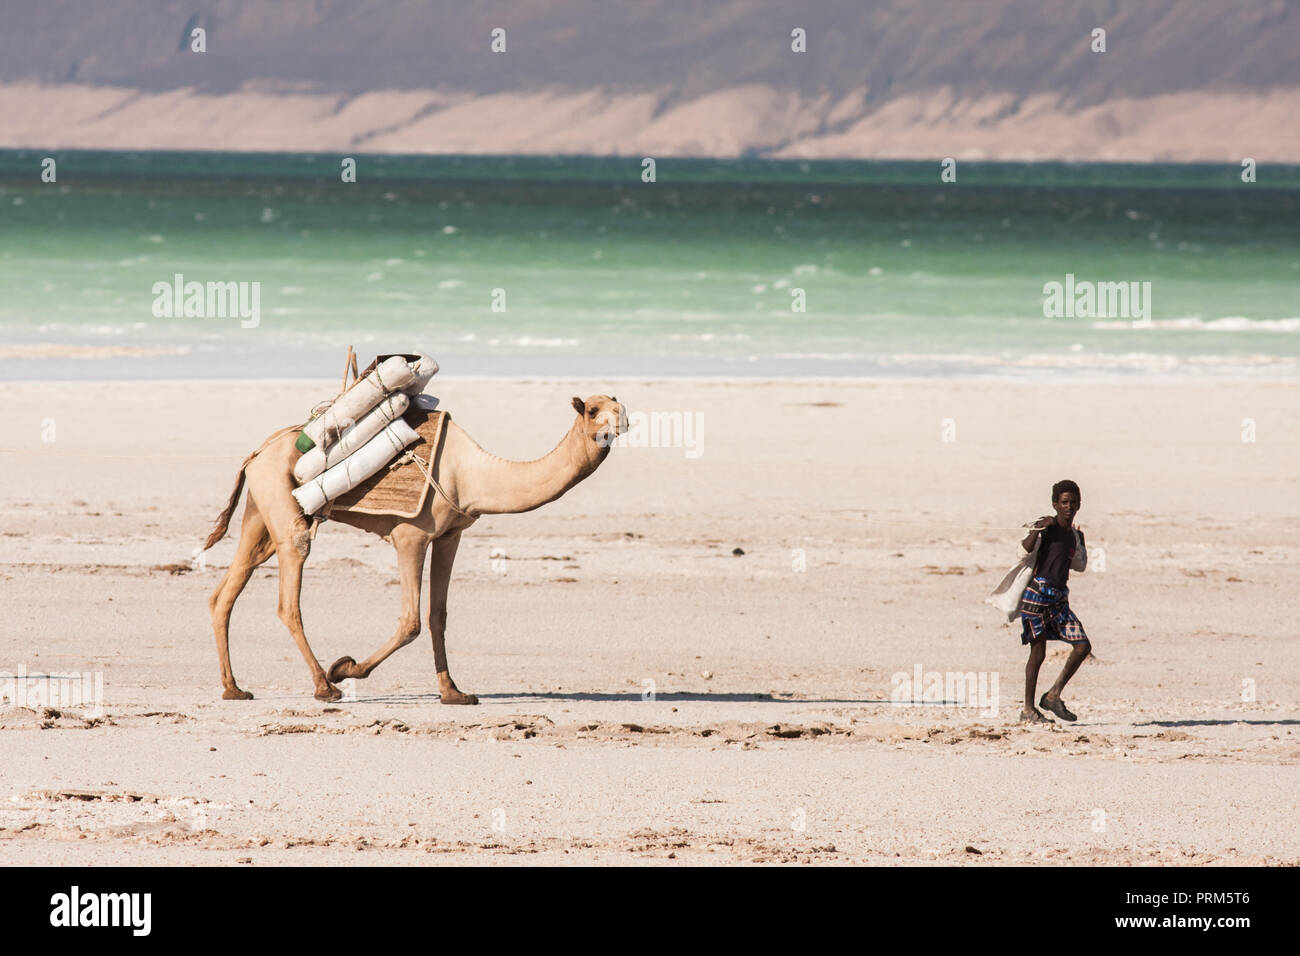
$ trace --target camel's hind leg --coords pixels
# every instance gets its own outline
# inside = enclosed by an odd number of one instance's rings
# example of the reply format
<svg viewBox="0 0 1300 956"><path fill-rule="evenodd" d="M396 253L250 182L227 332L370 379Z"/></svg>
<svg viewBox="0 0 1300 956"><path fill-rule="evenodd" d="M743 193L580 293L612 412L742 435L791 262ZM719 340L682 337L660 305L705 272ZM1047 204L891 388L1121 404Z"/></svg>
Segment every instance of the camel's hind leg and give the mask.
<svg viewBox="0 0 1300 956"><path fill-rule="evenodd" d="M292 493L293 486L288 476L274 473L267 475L260 471L258 458L248 468L249 495L256 500L273 542L279 565L279 594L278 615L289 631L311 671L317 700L334 701L342 698L342 693L330 683L307 641L302 622L300 603L303 566L310 551L311 539L309 525Z"/></svg>
<svg viewBox="0 0 1300 956"><path fill-rule="evenodd" d="M256 568L270 557L274 549L264 521L251 497L246 504L236 553L226 573L210 597L209 604L218 653L224 700L249 700L254 696L237 687L230 661L228 639L228 629L233 606Z"/></svg>
<svg viewBox="0 0 1300 956"><path fill-rule="evenodd" d="M401 612L396 632L385 645L359 664L350 656L338 659L329 669L328 679L333 682L349 678L366 678L381 663L397 650L416 639L421 631L420 612L420 595L425 558L429 545L429 534L412 524L399 524L392 531L390 537L397 551L402 600Z"/></svg>

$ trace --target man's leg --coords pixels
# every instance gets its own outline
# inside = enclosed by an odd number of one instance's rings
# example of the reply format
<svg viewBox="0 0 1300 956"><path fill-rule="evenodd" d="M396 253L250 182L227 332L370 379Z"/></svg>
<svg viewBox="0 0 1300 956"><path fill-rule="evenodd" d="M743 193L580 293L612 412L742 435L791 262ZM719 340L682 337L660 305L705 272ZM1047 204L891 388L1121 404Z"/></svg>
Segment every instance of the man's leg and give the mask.
<svg viewBox="0 0 1300 956"><path fill-rule="evenodd" d="M1022 718L1037 714L1041 718L1034 705L1037 680L1041 666L1045 658L1046 636L1031 640L1029 655L1025 670L1025 687L1024 706L1022 710Z"/></svg>
<svg viewBox="0 0 1300 956"><path fill-rule="evenodd" d="M1068 682L1077 671L1083 661L1091 651L1091 644L1086 640L1072 645L1072 651L1064 666L1062 671L1056 682L1045 695L1049 701L1054 701L1059 699L1064 688Z"/></svg>

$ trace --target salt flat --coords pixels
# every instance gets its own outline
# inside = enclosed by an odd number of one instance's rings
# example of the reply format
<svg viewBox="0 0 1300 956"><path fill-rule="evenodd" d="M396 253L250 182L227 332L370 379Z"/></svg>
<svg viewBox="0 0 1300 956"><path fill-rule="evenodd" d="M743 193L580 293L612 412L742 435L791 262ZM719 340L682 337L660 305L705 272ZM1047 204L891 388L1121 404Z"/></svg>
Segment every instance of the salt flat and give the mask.
<svg viewBox="0 0 1300 956"><path fill-rule="evenodd" d="M485 517L464 536L450 592L448 642L452 673L479 707L440 707L427 632L333 705L314 701L308 671L276 615L275 559L258 571L234 611L231 645L236 676L255 701L222 702L206 600L234 549L230 537L181 574L228 494L238 462L275 428L301 420L336 384L5 384L0 496L1 671L100 673L104 706L1 708L0 861L8 863L407 863L474 862L1299 863L1300 673L1291 598L1300 521L1293 494L1300 444L1295 386L1241 383L1043 385L997 382L489 382L446 379L428 389L487 450L518 459L545 454L571 424L570 396L613 392L632 411L702 415L698 456L680 447L622 447L563 499L528 515ZM1014 559L1019 524L1045 512L1052 481L1079 481L1092 568L1071 579L1072 600L1096 649L1064 695L1080 721L1036 729L1017 724L1024 656L1017 634L980 601ZM306 635L323 663L380 647L397 623L395 559L387 543L327 521L315 540L302 591ZM897 704L890 697L916 670L981 676L998 699L967 706ZM1053 681L1065 652L1050 652L1039 688ZM1035 421L1062 430L1045 442Z"/></svg>

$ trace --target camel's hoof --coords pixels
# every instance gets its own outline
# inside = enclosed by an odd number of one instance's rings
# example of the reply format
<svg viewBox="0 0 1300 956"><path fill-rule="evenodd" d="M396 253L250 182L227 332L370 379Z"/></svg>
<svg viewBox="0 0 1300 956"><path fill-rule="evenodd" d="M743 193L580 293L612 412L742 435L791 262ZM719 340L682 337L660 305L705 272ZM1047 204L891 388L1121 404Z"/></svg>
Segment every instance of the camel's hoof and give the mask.
<svg viewBox="0 0 1300 956"><path fill-rule="evenodd" d="M466 694L457 690L449 693L440 694L440 702L445 705L477 705L479 701L476 695Z"/></svg>
<svg viewBox="0 0 1300 956"><path fill-rule="evenodd" d="M356 673L356 661L350 656L345 656L335 661L332 665L328 673L328 680L333 683L343 679L359 677L360 675Z"/></svg>
<svg viewBox="0 0 1300 956"><path fill-rule="evenodd" d="M318 688L314 695L315 699L326 702L332 702L340 700L343 696L342 691L331 684L327 684L324 688Z"/></svg>
<svg viewBox="0 0 1300 956"><path fill-rule="evenodd" d="M254 695L240 689L236 686L223 690L222 699L227 700L250 700L254 699Z"/></svg>

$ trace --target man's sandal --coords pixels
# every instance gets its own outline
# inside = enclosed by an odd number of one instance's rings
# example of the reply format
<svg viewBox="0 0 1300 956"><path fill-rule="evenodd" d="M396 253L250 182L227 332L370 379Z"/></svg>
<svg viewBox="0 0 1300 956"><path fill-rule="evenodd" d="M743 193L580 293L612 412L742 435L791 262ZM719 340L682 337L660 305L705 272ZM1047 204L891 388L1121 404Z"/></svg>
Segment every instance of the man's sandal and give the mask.
<svg viewBox="0 0 1300 956"><path fill-rule="evenodd" d="M1020 716L1020 722L1025 723L1044 723L1049 724L1054 723L1035 708L1022 709Z"/></svg>
<svg viewBox="0 0 1300 956"><path fill-rule="evenodd" d="M1055 714L1063 720L1072 722L1078 719L1076 715L1069 711L1065 706L1062 700L1058 697L1054 702L1049 700L1045 692L1040 699L1040 706L1045 709L1050 711Z"/></svg>

